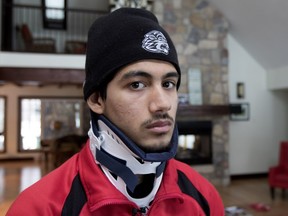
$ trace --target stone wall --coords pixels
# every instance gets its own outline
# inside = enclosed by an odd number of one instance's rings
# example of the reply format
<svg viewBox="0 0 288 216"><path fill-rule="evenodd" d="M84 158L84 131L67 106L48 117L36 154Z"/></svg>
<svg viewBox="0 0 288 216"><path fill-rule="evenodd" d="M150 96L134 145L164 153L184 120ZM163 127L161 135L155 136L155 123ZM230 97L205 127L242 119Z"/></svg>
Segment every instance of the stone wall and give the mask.
<svg viewBox="0 0 288 216"><path fill-rule="evenodd" d="M179 89L179 93L188 93L188 73L189 68L199 69L201 71L202 85L202 97L203 105L221 105L229 103L228 80L228 51L226 47L228 27L228 23L221 13L212 7L208 1L202 0L158 0L154 1L153 10L163 27L169 32L176 47L182 72L182 81ZM208 119L213 121L213 165L207 167L206 165L194 167L215 184L229 184L228 146L229 140L228 123L229 119L228 116L205 116L204 119Z"/></svg>

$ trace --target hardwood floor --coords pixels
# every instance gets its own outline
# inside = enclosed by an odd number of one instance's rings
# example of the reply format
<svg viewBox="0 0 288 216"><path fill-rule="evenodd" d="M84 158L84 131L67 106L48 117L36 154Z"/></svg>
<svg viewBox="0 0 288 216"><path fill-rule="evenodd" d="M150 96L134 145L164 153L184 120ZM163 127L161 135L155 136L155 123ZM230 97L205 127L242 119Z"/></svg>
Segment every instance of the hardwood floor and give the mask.
<svg viewBox="0 0 288 216"><path fill-rule="evenodd" d="M24 161L2 162L1 160L0 165L0 216L4 216L13 201L21 191L35 182L41 178L45 174L49 171L44 169L44 165L37 162L31 161Z"/></svg>
<svg viewBox="0 0 288 216"><path fill-rule="evenodd" d="M232 206L237 206L242 208L246 210L250 215L257 216L288 216L288 195L286 190L286 196L283 200L281 190L276 190L275 197L274 201L270 198L270 190L267 182L267 178L256 178L254 179L249 179L233 180L228 187L217 187L218 190L222 198L225 207ZM271 209L268 211L258 211L251 207L254 204L263 204Z"/></svg>
<svg viewBox="0 0 288 216"><path fill-rule="evenodd" d="M234 180L231 183L228 187L217 187L218 190L223 200L225 207L236 206L243 208L251 215L256 216L288 216L288 192L286 192L286 198L282 199L282 195L280 190L276 190L276 196L275 200L271 200L268 186L266 178L255 178L257 179ZM0 216L4 216L9 207L20 191L27 187L47 173L48 171L44 169L44 165L36 162L28 161L22 161L20 162L0 162ZM249 205L259 203L267 205L272 209L266 212L258 212Z"/></svg>

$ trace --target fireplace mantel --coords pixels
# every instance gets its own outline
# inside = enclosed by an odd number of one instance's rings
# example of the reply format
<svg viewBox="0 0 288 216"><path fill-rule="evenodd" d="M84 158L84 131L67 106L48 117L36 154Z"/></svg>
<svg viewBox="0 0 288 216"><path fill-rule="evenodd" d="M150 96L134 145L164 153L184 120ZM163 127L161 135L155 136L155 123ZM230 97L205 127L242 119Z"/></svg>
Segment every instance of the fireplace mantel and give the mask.
<svg viewBox="0 0 288 216"><path fill-rule="evenodd" d="M210 116L218 116L229 115L230 113L230 106L229 104L225 105L184 105L180 104L178 107L178 111L177 116L180 117L185 117L190 116L188 117Z"/></svg>

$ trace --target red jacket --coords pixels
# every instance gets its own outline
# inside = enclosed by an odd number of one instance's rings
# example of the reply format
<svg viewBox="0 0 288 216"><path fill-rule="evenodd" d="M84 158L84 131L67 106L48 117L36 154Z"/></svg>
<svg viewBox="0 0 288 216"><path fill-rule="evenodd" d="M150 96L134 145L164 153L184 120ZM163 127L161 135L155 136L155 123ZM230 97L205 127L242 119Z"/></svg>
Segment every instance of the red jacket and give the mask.
<svg viewBox="0 0 288 216"><path fill-rule="evenodd" d="M39 181L21 193L7 212L7 216L24 216L22 215L37 216L77 215L86 216L90 215L97 216L111 216L115 215L120 216L142 215L137 210L137 206L127 198L113 186L96 164L91 152L87 143L86 146L78 153L61 166L44 177ZM189 166L173 159L167 162L161 185L149 210L147 215L151 216L174 216L178 215L189 216L202 216L206 215L217 216L224 216L224 208L219 195L212 185Z"/></svg>

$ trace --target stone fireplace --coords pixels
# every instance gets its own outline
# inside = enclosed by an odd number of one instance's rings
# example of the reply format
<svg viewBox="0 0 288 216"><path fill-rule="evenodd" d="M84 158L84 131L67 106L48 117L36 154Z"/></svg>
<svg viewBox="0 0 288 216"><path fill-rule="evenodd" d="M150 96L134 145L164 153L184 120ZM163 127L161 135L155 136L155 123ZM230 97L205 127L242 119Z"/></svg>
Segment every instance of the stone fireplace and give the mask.
<svg viewBox="0 0 288 216"><path fill-rule="evenodd" d="M178 110L177 118L177 122L180 122L180 127L179 134L191 133L192 129L196 131L196 133L203 135L207 138L202 138L207 144L208 134L211 132L209 140L211 147L211 161L206 158L204 161L198 161L196 164L195 161L190 160L182 161L190 165L204 176L215 185L228 185L230 182L229 168L228 161L228 147L229 141L228 130L228 126L230 110L230 105L205 105L201 106L179 105ZM183 128L188 128L189 124L191 126L190 129L183 130Z"/></svg>
<svg viewBox="0 0 288 216"><path fill-rule="evenodd" d="M229 24L224 16L206 0L181 0L177 1L171 0L163 0L161 1L154 1L152 10L158 18L160 23L170 34L178 53L179 63L182 71L181 78L181 84L179 89L179 93L184 94L189 94L189 81L188 70L193 69L200 71L201 77L201 90L202 104L179 105L178 114L178 121L210 121L212 125L211 139L212 163L193 164L193 162L188 162L192 167L198 171L210 181L215 184L222 185L227 185L230 181L228 158L229 148L229 133L228 129L229 117L228 67L229 59L229 52L227 48L227 36Z"/></svg>

